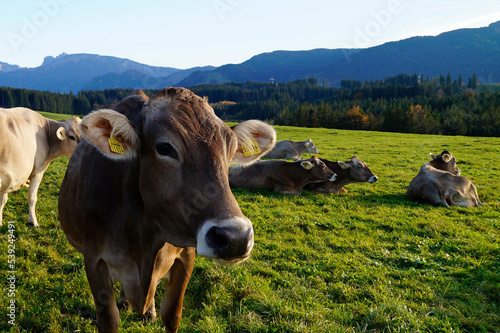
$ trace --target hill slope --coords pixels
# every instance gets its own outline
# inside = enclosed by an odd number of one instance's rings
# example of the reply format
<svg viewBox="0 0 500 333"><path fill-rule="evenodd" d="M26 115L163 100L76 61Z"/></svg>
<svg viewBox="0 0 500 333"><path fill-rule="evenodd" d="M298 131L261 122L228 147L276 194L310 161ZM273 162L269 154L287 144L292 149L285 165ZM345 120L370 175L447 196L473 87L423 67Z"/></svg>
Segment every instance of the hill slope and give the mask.
<svg viewBox="0 0 500 333"><path fill-rule="evenodd" d="M412 74L417 73L435 77L449 72L455 78L462 74L465 79L476 73L481 83L500 82L500 21L485 28L471 29L463 29L441 34L435 37L416 37L396 42L387 43L376 47L365 49L339 61L319 69L315 76L337 83L342 78L363 80L368 79L381 79L399 74Z"/></svg>
<svg viewBox="0 0 500 333"><path fill-rule="evenodd" d="M342 78L363 80L380 79L401 74L422 74L434 77L450 72L455 79L460 74L467 78L476 73L481 83L500 82L500 21L483 28L457 30L441 34L437 36L415 37L366 49L350 49L295 51L280 51L258 55L239 65L226 65L209 72L195 73L182 81L180 85L191 86L204 83L213 83L257 81L266 81L272 77L277 81L284 82L299 78L311 76L318 78L320 83L326 80L333 86L339 86Z"/></svg>
<svg viewBox="0 0 500 333"><path fill-rule="evenodd" d="M261 82L267 82L271 77L280 82L285 82L294 80L300 78L307 78L315 75L318 69L328 64L344 58L346 54L351 55L361 51L356 49L351 50L343 49L316 49L308 51L276 51L257 55L246 61L241 64L236 65L232 64L222 66L212 71L200 72L196 72L191 75L178 84L182 86L191 86L204 83L247 82L248 81Z"/></svg>

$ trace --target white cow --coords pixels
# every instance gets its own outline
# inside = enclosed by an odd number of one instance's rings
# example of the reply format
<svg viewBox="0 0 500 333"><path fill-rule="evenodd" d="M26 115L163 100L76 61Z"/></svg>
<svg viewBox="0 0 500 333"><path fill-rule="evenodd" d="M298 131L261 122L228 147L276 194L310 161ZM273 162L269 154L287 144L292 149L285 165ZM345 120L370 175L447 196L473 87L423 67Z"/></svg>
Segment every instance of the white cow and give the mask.
<svg viewBox="0 0 500 333"><path fill-rule="evenodd" d="M38 189L45 171L52 160L63 155L71 156L80 140L78 125L81 120L77 117L72 117L63 122L60 122L43 117L38 113L29 109L19 107L8 109L0 108L0 226L2 222L2 212L8 198L8 193L15 191L24 186L29 186L29 195L28 199L29 211L28 225L38 226L35 211Z"/></svg>

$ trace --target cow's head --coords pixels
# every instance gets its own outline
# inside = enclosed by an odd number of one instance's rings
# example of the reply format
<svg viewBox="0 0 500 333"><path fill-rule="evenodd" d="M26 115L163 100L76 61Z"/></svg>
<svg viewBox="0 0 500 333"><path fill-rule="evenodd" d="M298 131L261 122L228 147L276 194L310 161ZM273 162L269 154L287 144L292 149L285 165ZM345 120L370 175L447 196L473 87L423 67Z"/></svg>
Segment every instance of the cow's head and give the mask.
<svg viewBox="0 0 500 333"><path fill-rule="evenodd" d="M353 156L350 161L342 162L344 161L338 161L339 166L343 169L349 170L349 176L357 182L363 182L374 183L379 179L369 168L364 162L357 157Z"/></svg>
<svg viewBox="0 0 500 333"><path fill-rule="evenodd" d="M82 120L77 117L71 117L61 123L60 122L61 126L57 129L56 133L57 137L60 141L60 148L63 154L70 157L76 148L77 144L81 141L80 131L78 126Z"/></svg>
<svg viewBox="0 0 500 333"><path fill-rule="evenodd" d="M84 118L80 127L85 138L107 157L125 163L131 163L138 167L139 186L147 217L152 229L159 233L164 241L180 247L196 247L198 254L216 259L224 263L238 262L247 258L253 245L253 230L251 222L243 215L229 187L228 170L231 161L236 159L239 164L251 163L272 148L276 140L276 133L272 127L262 122L252 121L240 124L232 130L217 117L207 101L182 88L171 88L163 90L146 101L133 123L123 114L109 109L96 111Z"/></svg>
<svg viewBox="0 0 500 333"><path fill-rule="evenodd" d="M313 182L333 181L336 179L336 175L331 169L327 167L325 163L315 156L309 159L303 160L300 163L303 169L310 171Z"/></svg>
<svg viewBox="0 0 500 333"><path fill-rule="evenodd" d="M459 168L457 167L456 162L456 158L452 156L452 155L449 151L445 150L439 155L437 155L430 153L432 160L429 162L431 166L437 169L444 170L456 175L460 175L461 172Z"/></svg>
<svg viewBox="0 0 500 333"><path fill-rule="evenodd" d="M306 149L306 153L310 153L315 154L319 153L319 149L315 146L311 139L309 139L303 143Z"/></svg>

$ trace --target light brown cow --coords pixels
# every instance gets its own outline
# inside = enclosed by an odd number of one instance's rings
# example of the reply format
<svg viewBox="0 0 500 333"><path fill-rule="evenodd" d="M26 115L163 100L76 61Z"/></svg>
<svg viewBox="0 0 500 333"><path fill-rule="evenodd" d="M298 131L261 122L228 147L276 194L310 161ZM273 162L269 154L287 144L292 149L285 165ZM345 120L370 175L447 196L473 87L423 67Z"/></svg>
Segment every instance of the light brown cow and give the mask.
<svg viewBox="0 0 500 333"><path fill-rule="evenodd" d="M248 166L231 167L229 173L229 180L231 188L240 188L252 190L257 190L261 189L278 192L284 194L300 194L305 185L316 182L329 181L334 181L336 176L334 172L327 167L319 158L314 156L310 159L293 162L275 160L261 161Z"/></svg>
<svg viewBox="0 0 500 333"><path fill-rule="evenodd" d="M366 182L371 184L376 182L378 178L362 160L355 156L354 156L348 161L341 161L335 162L324 159L320 159L337 175L335 182L326 181L322 182L308 184L305 188L307 190L315 191L323 193L337 193L342 192L343 186L353 183Z"/></svg>
<svg viewBox="0 0 500 333"><path fill-rule="evenodd" d="M244 122L231 129L217 117L207 101L182 88L168 88L149 98L139 90L107 109L95 111L84 118L80 126L84 139L71 158L61 187L59 199L59 214L62 227L70 243L83 255L88 281L95 301L98 332L117 332L119 324L119 315L113 292L113 280L120 280L122 288L120 302L127 302L138 313L156 317L154 297L158 281L165 278L167 282L160 312L167 332L176 332L181 320L183 297L194 266L195 253L225 264L236 263L247 259L253 246L253 230L251 222L243 215L229 187L228 169L231 162L250 163L272 148L275 142L276 133L270 125L257 121ZM259 147L252 150L249 146Z"/></svg>
<svg viewBox="0 0 500 333"><path fill-rule="evenodd" d="M311 139L305 141L297 142L290 140L286 140L278 141L273 149L264 156L265 158L272 159L292 159L296 161L301 159L305 153L316 154L320 151L315 147L315 146Z"/></svg>
<svg viewBox="0 0 500 333"><path fill-rule="evenodd" d="M81 138L77 127L81 119L74 117L70 117L64 123L45 118L38 113L29 109L18 107L20 108L4 109L0 108L0 226L2 222L2 212L8 198L8 193L15 191L24 186L29 186L29 193L28 200L29 212L28 225L38 226L35 210L37 199L37 192L44 173L52 160L63 155L71 156Z"/></svg>
<svg viewBox="0 0 500 333"><path fill-rule="evenodd" d="M478 197L476 188L469 179L460 175L461 172L456 165L456 160L449 151L445 150L440 155L430 154L432 160L424 164L415 178L410 183L407 189L407 195L410 200L448 207L451 206L472 207L482 205Z"/></svg>

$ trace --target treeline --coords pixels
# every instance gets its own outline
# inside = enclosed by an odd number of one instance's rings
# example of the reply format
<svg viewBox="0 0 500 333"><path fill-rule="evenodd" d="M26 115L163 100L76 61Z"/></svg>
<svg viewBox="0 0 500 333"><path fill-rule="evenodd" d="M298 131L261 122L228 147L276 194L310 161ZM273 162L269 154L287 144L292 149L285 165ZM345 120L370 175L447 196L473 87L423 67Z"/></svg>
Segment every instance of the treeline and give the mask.
<svg viewBox="0 0 500 333"><path fill-rule="evenodd" d="M297 80L292 82L276 84L252 83L234 83L196 86L191 89L200 95L207 96L213 104L217 114L223 119L238 120L254 118L270 121L275 124L305 127L316 127L430 134L485 136L500 136L500 92L478 92L478 83L476 74L466 80L460 76L455 80L449 75L430 78L419 75L403 75L375 81L341 80L341 88L331 88L318 84L317 79Z"/></svg>
<svg viewBox="0 0 500 333"><path fill-rule="evenodd" d="M325 83L321 84L314 78L297 80L286 83L257 83L253 82L199 85L189 88L196 94L207 97L218 116L225 120L262 119L275 124L308 127L317 127L431 134L486 136L500 136L500 92L480 92L476 76L464 79L460 76L454 79L449 75L431 78L420 75L408 75L404 74L382 80L363 81L342 79L340 88L331 88ZM127 96L133 89L109 89L101 91L82 91L76 94L66 94L0 87L0 107L11 107L22 106L36 110L67 114L86 115L92 110L110 104ZM144 90L149 97L158 90Z"/></svg>
<svg viewBox="0 0 500 333"><path fill-rule="evenodd" d="M67 94L55 93L47 91L42 91L23 89L4 87L0 87L0 107L7 108L20 107L24 107L39 111L43 111L63 114L82 115L86 115L91 111L98 108L112 103L121 99L130 93L133 89L112 89L101 91L83 91L76 94L71 93Z"/></svg>

